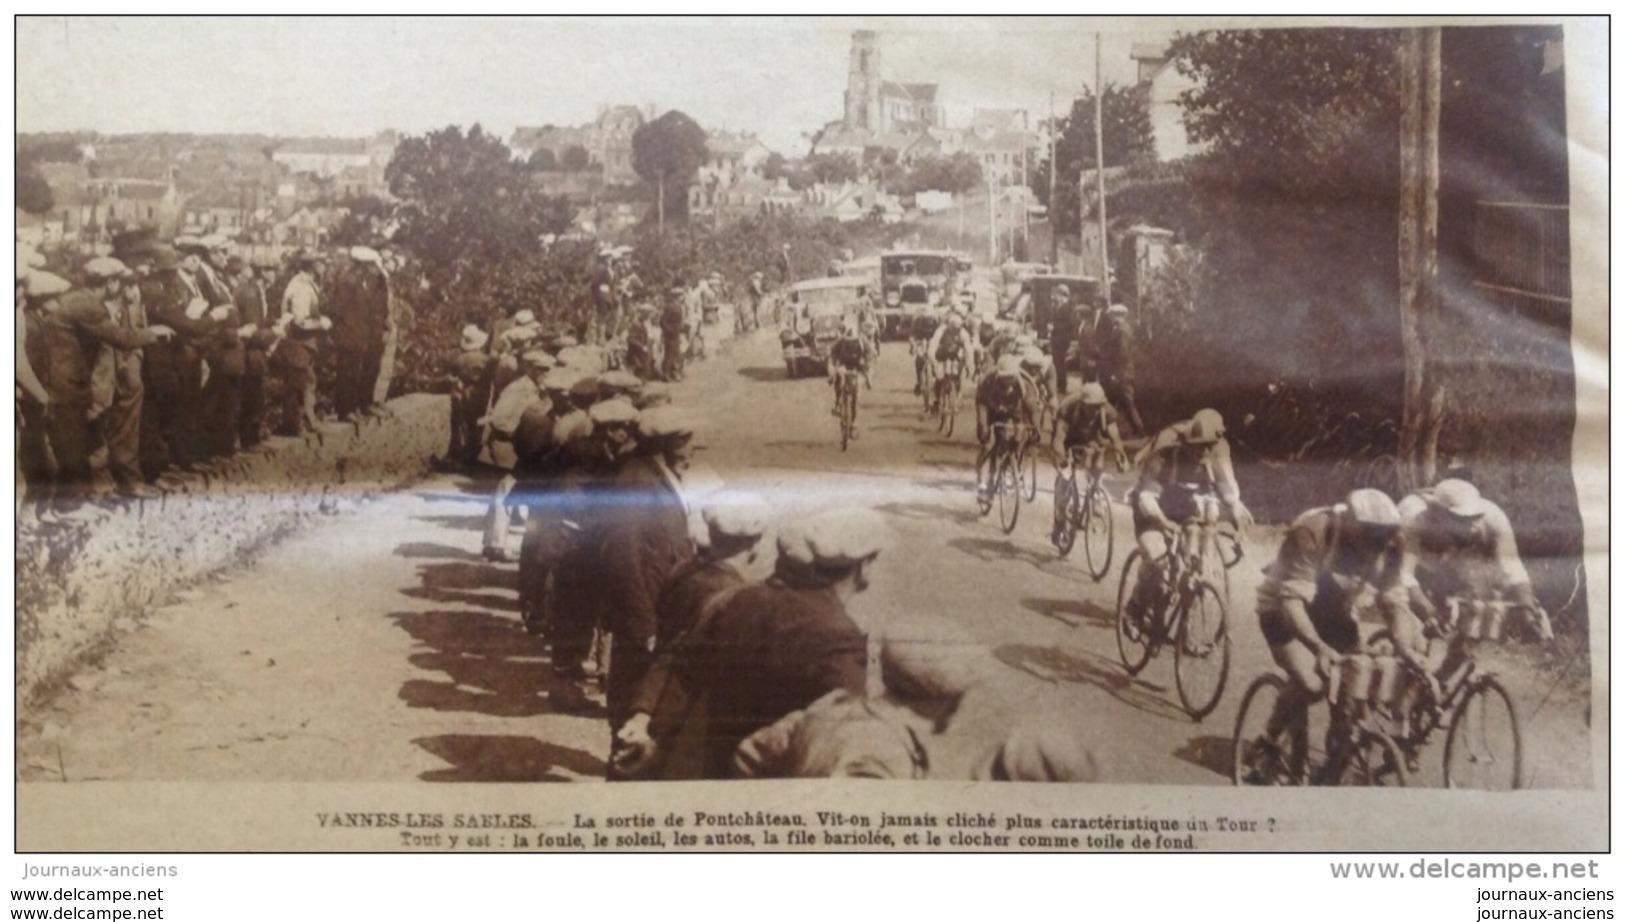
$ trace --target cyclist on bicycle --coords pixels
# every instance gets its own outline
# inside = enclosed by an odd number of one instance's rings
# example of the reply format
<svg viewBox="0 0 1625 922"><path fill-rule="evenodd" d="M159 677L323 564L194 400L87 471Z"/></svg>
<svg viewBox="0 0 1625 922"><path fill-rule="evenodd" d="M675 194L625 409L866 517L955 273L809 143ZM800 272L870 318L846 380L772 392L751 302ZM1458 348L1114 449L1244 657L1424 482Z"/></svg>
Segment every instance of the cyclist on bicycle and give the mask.
<svg viewBox="0 0 1625 922"><path fill-rule="evenodd" d="M973 340L964 325L962 316L956 312L949 312L945 323L935 329L925 349L929 373L929 378L934 390L938 381L952 374L963 374L974 353Z"/></svg>
<svg viewBox="0 0 1625 922"><path fill-rule="evenodd" d="M851 318L843 323L840 338L831 346L829 360L829 380L834 392L835 402L831 410L831 415L840 415L840 393L839 384L842 373L850 371L867 378L869 356L867 347L860 334L858 323ZM856 418L856 404L854 400L854 423ZM857 438L855 430L851 437Z"/></svg>
<svg viewBox="0 0 1625 922"><path fill-rule="evenodd" d="M1433 487L1414 492L1399 502L1403 549L1402 574L1414 612L1434 624L1446 613L1439 611L1452 597L1481 602L1499 595L1510 601L1512 613L1526 617L1544 643L1553 638L1550 619L1535 597L1528 572L1520 558L1510 520L1499 506L1483 497L1469 481L1447 478ZM1473 630L1457 630L1437 675L1448 678L1469 655Z"/></svg>
<svg viewBox="0 0 1625 922"><path fill-rule="evenodd" d="M914 359L916 374L915 395L923 395L932 380L927 376L929 361L928 344L933 341L940 322L938 316L927 310L916 315L911 321L909 330L910 352Z"/></svg>
<svg viewBox="0 0 1625 922"><path fill-rule="evenodd" d="M1138 482L1129 495L1137 544L1149 563L1163 561L1173 545L1173 536L1189 525L1219 519L1221 505L1225 518L1239 527L1252 524L1252 516L1242 503L1221 415L1214 409L1203 409L1187 420L1172 424L1158 433L1140 454ZM1162 565L1144 566L1128 608L1133 619L1143 618L1149 602L1161 596L1160 584L1166 583Z"/></svg>
<svg viewBox="0 0 1625 922"><path fill-rule="evenodd" d="M1023 375L1035 385L1040 407L1056 408L1057 378L1052 358L1035 345L1027 348L1020 353L1019 358Z"/></svg>
<svg viewBox="0 0 1625 922"><path fill-rule="evenodd" d="M1326 693L1324 678L1342 657L1360 650L1358 611L1372 595L1395 639L1396 652L1414 666L1426 669L1414 637L1417 625L1411 616L1401 574L1400 515L1392 499L1377 489L1362 489L1351 492L1341 504L1309 510L1295 519L1259 591L1257 613L1259 624L1274 660L1287 674L1289 681L1266 725L1265 739L1254 745L1268 750L1287 728L1306 728L1307 708ZM1293 774L1301 777L1307 752L1307 738L1298 738L1293 747Z"/></svg>
<svg viewBox="0 0 1625 922"><path fill-rule="evenodd" d="M1032 387L1022 376L1019 361L1014 355L1005 355L999 362L993 373L978 384L975 397L979 449L976 465L978 500L979 508L984 512L991 507L996 473L991 462L999 439L995 426L1017 424L1032 425L1037 417L1036 396Z"/></svg>
<svg viewBox="0 0 1625 922"><path fill-rule="evenodd" d="M1120 470L1126 466L1126 453L1120 437L1117 413L1107 400L1104 390L1097 382L1083 384L1081 390L1064 398L1056 409L1057 420L1051 447L1057 460L1056 496L1062 496L1071 475L1071 467L1075 450L1083 449L1090 476L1096 476L1103 469L1106 450L1112 451ZM1052 540L1059 545L1066 510L1057 502Z"/></svg>

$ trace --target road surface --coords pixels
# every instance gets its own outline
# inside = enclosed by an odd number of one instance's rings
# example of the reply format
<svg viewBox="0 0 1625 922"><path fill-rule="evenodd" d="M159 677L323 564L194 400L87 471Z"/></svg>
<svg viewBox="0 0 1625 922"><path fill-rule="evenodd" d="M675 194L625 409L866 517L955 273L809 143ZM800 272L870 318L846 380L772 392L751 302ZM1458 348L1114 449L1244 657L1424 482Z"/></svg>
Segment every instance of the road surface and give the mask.
<svg viewBox="0 0 1625 922"><path fill-rule="evenodd" d="M602 778L609 739L602 713L555 713L546 650L519 628L514 566L490 564L480 556L485 483L439 474L409 489L347 509L154 611L60 696L19 721L18 777L25 780L368 781L590 781ZM1117 548L1111 574L1097 584L1083 570L1081 548L1062 561L1049 544L1051 469L1041 466L1041 491L1009 537L976 511L972 492L973 428L966 415L950 440L920 416L906 344L886 343L872 390L860 395L859 441L843 453L822 378L787 381L773 334L725 342L677 389L678 402L705 409L699 460L731 487L758 491L786 514L838 504L871 506L887 516L898 537L853 613L870 624L896 612L929 612L955 622L993 653L996 691L1024 709L1043 710L1096 739L1111 781L1226 785L1230 732L1246 682L1271 666L1250 605L1276 529L1252 529L1231 587L1234 652L1228 689L1214 714L1195 724L1179 708L1168 652L1131 678L1119 662L1112 622L1117 576L1131 542L1127 510L1116 505ZM1567 671L1518 655L1499 664L1524 715L1532 781L1541 787L1591 784L1582 663ZM1438 784L1437 745L1416 783ZM1111 485L1120 500L1127 481L1118 476Z"/></svg>

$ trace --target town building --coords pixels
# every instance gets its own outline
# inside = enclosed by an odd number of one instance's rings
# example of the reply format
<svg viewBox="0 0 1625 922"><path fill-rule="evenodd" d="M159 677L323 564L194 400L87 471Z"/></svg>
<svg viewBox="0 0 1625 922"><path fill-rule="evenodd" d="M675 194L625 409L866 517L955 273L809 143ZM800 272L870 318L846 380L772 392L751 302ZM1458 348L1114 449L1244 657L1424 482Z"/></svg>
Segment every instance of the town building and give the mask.
<svg viewBox="0 0 1625 922"><path fill-rule="evenodd" d="M1182 94L1201 85L1195 79L1180 73L1169 56L1166 42L1136 42L1131 47L1130 55L1137 65L1137 87L1145 96L1150 120L1154 153L1158 163L1176 160L1202 152L1203 146L1192 143L1187 135L1183 118L1184 110L1180 100Z"/></svg>
<svg viewBox="0 0 1625 922"><path fill-rule="evenodd" d="M575 127L550 125L517 127L509 141L509 148L515 155L530 158L541 148L551 151L556 170L575 171L573 160L585 157L584 165L601 174L604 185L630 185L639 181L632 164L632 136L640 127L655 117L655 108L652 104L643 108L623 104L601 107L597 118L591 123Z"/></svg>

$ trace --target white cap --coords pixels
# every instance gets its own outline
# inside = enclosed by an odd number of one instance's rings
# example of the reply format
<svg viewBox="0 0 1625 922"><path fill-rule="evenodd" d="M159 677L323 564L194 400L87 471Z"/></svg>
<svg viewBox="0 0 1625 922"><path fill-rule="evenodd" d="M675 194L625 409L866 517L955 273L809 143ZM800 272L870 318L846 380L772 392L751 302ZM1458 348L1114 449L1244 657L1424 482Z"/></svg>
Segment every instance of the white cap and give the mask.
<svg viewBox="0 0 1625 922"><path fill-rule="evenodd" d="M766 531L766 524L762 514L764 504L760 497L748 493L733 491L723 491L712 496L703 510L702 516L713 538L758 538Z"/></svg>

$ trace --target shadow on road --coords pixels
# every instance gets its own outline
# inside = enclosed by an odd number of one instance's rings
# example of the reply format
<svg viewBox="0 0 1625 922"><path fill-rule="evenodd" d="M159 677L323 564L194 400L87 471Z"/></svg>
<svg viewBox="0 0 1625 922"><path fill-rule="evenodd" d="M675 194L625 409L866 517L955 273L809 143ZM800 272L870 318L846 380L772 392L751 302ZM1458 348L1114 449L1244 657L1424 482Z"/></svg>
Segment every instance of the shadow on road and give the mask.
<svg viewBox="0 0 1625 922"><path fill-rule="evenodd" d="M930 521L946 521L961 525L972 525L979 519L974 509L957 508L944 505L913 502L880 504L874 508L878 511L908 519Z"/></svg>
<svg viewBox="0 0 1625 922"><path fill-rule="evenodd" d="M403 595L440 603L460 603L487 609L518 612L520 607L517 597L517 571L489 564L457 562L424 564L418 569L423 586L401 590ZM504 595L475 591L482 589L501 589L515 594Z"/></svg>
<svg viewBox="0 0 1625 922"><path fill-rule="evenodd" d="M754 382L788 381L785 367L781 364L776 366L744 367L737 370L737 374Z"/></svg>
<svg viewBox="0 0 1625 922"><path fill-rule="evenodd" d="M554 677L544 642L525 633L517 621L490 614L434 611L391 614L394 622L429 651L412 653L408 661L420 670L442 673L447 680L413 679L403 683L398 696L411 707L503 717L527 717L567 712L575 716L602 718L608 715L601 705L591 704L564 709L552 704L570 693L569 684Z"/></svg>
<svg viewBox="0 0 1625 922"><path fill-rule="evenodd" d="M439 524L449 529L463 531L483 531L486 517L483 512L478 514L462 515L438 515L416 516L415 520Z"/></svg>
<svg viewBox="0 0 1625 922"><path fill-rule="evenodd" d="M1125 674L1120 665L1081 649L1014 644L1007 644L994 649L994 655L1004 664L1051 683L1062 681L1097 686L1123 703L1147 714L1182 721L1189 720L1179 706L1147 685Z"/></svg>
<svg viewBox="0 0 1625 922"><path fill-rule="evenodd" d="M1058 620L1074 628L1087 623L1108 630L1115 630L1115 612L1089 600L1035 598L1026 596L1019 601L1022 607L1039 614Z"/></svg>
<svg viewBox="0 0 1625 922"><path fill-rule="evenodd" d="M1025 563L1049 575L1074 579L1078 574L1049 548L1038 550L1020 545L1008 539L978 538L956 538L948 541L948 546L986 562L995 563L1014 561Z"/></svg>
<svg viewBox="0 0 1625 922"><path fill-rule="evenodd" d="M1230 778L1231 770L1233 740L1229 736L1222 737L1209 734L1191 738L1179 749L1172 753L1175 757L1200 767L1208 769L1226 778Z"/></svg>
<svg viewBox="0 0 1625 922"><path fill-rule="evenodd" d="M478 563L484 560L480 555L463 549L431 542L409 542L397 546L393 553L396 556L408 559L447 559Z"/></svg>
<svg viewBox="0 0 1625 922"><path fill-rule="evenodd" d="M579 775L603 775L606 767L602 760L581 750L550 744L531 737L463 734L449 734L412 740L414 744L449 763L453 767L420 773L423 781L461 782L562 782L576 780L573 776L556 772L557 767Z"/></svg>

